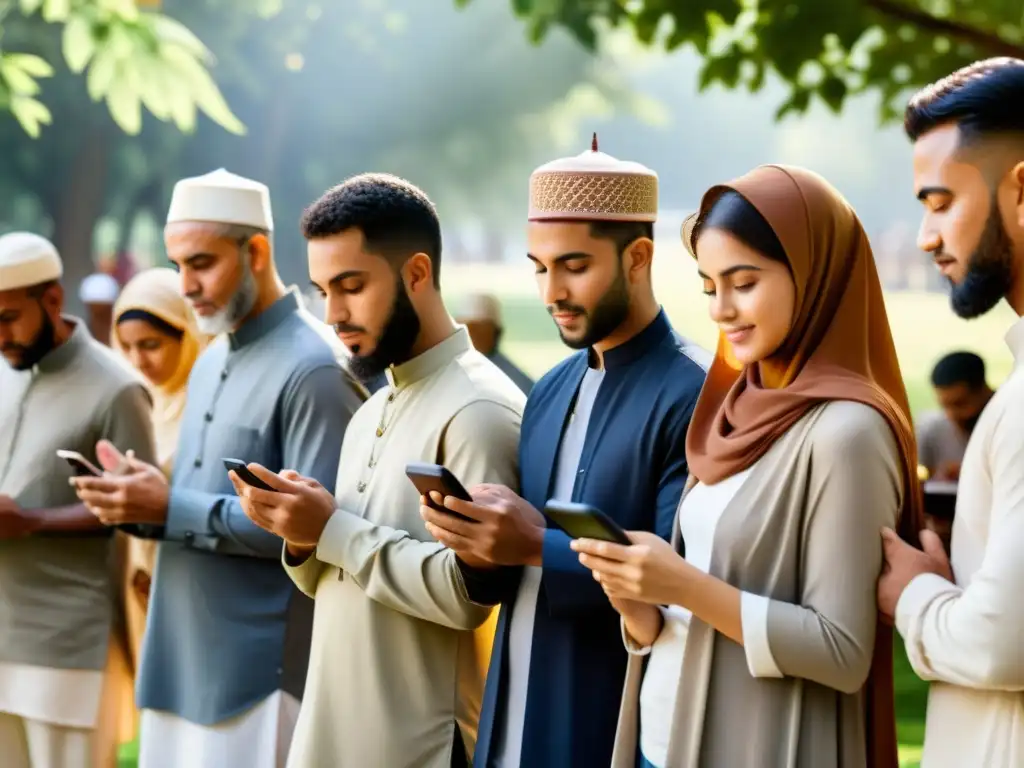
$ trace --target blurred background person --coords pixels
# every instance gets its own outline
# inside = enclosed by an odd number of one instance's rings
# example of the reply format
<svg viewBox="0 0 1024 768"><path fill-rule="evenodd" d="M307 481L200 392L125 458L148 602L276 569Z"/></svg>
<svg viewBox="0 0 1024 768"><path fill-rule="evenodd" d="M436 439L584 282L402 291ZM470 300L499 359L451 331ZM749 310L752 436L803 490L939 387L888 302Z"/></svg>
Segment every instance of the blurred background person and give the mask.
<svg viewBox="0 0 1024 768"><path fill-rule="evenodd" d="M104 344L109 344L112 322L114 304L118 296L120 288L115 278L105 272L97 272L85 278L79 286L79 299L85 306L85 320L90 332L94 339Z"/></svg>
<svg viewBox="0 0 1024 768"><path fill-rule="evenodd" d="M935 366L931 375L931 383L941 410L922 415L918 428L919 463L928 470L929 479L951 482L957 482L969 438L983 410L994 394L993 389L988 385L984 360L973 352L957 351L946 355Z"/></svg>
<svg viewBox="0 0 1024 768"><path fill-rule="evenodd" d="M461 306L461 312L455 318L457 322L467 327L474 347L487 357L519 387L525 394L529 394L534 383L532 379L503 354L499 348L504 329L501 316L501 306L497 297L492 294L481 293L468 295Z"/></svg>

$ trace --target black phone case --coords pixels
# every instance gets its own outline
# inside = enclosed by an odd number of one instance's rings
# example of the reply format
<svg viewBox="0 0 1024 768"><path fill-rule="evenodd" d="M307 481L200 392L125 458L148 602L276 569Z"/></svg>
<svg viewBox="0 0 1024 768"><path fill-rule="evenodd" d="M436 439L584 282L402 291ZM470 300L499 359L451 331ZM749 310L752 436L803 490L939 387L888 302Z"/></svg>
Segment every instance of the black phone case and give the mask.
<svg viewBox="0 0 1024 768"><path fill-rule="evenodd" d="M572 504L562 504L550 501L545 506L544 515L560 529L572 538L591 538L629 546L632 544L625 532L612 520L599 510L588 505Z"/></svg>
<svg viewBox="0 0 1024 768"><path fill-rule="evenodd" d="M271 487L258 478L249 470L244 462L236 459L223 459L224 466L228 470L234 470L241 480L249 486L259 489L272 492L277 492Z"/></svg>

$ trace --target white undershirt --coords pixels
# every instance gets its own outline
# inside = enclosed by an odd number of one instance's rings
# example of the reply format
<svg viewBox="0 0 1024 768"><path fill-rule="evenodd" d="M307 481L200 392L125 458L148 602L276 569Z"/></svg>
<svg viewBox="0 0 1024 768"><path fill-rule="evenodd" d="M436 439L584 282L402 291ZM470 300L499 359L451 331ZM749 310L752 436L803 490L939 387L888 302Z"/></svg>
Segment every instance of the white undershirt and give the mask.
<svg viewBox="0 0 1024 768"><path fill-rule="evenodd" d="M653 646L639 649L622 629L627 650L634 655L650 655L642 684L640 699L640 746L645 759L659 768L665 765L683 662L691 612L678 605L662 609L664 620L663 627ZM678 516L687 562L704 572L710 569L715 534L720 518L752 471L752 467L713 485L697 484L686 497ZM748 669L754 677L782 677L770 650L767 635L767 619L770 599L744 592L741 596L741 618Z"/></svg>
<svg viewBox="0 0 1024 768"><path fill-rule="evenodd" d="M500 768L519 768L526 711L530 664L536 606L541 582L542 568L528 565L524 570L512 611L509 638L508 694L504 725L495 763ZM576 476L595 399L604 376L604 370L587 369L578 391L574 410L562 437L556 467L556 475L552 497L560 501L571 501L574 488Z"/></svg>

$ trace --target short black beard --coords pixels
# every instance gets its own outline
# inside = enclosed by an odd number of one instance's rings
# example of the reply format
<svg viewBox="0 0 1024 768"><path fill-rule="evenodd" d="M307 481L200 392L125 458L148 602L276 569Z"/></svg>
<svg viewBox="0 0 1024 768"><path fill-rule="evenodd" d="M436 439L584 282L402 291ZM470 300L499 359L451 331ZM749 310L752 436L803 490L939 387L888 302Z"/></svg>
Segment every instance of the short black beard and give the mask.
<svg viewBox="0 0 1024 768"><path fill-rule="evenodd" d="M54 323L40 304L40 309L42 313L42 324L35 338L27 345L10 345L5 349L13 349L20 352L20 361L12 366L15 370L22 371L30 370L56 347L56 337Z"/></svg>
<svg viewBox="0 0 1024 768"><path fill-rule="evenodd" d="M556 303L554 307L549 308L549 312L577 312L585 318L587 325L583 336L578 339L567 339L559 328L559 332L562 342L572 349L587 349L602 341L618 329L626 319L629 313L630 299L624 272L621 265L615 280L598 302L591 312L587 312L584 308L572 305Z"/></svg>
<svg viewBox="0 0 1024 768"><path fill-rule="evenodd" d="M399 277L397 281L395 298L387 321L372 352L365 355L353 354L350 360L350 371L364 383L370 383L377 379L388 367L406 362L412 357L412 350L421 328L420 320L406 290L403 280Z"/></svg>
<svg viewBox="0 0 1024 768"><path fill-rule="evenodd" d="M1013 279L1013 251L1011 242L998 210L997 203L993 200L991 211L977 247L968 261L966 274L962 282L958 284L951 282L950 308L961 318L968 319L979 317L994 308L1011 290Z"/></svg>

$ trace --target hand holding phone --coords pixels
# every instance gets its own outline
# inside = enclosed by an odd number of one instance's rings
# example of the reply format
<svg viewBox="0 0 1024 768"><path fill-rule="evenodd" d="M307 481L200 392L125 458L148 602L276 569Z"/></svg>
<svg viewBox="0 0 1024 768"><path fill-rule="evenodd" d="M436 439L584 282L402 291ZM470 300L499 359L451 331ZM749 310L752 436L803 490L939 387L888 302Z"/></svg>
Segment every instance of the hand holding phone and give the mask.
<svg viewBox="0 0 1024 768"><path fill-rule="evenodd" d="M472 502L472 498L455 476L446 468L437 464L417 462L412 462L406 465L406 473L420 494L426 498L429 506L468 522L475 522L465 516L443 507L438 507L429 496L432 491L439 493L442 497L451 496L463 501Z"/></svg>
<svg viewBox="0 0 1024 768"><path fill-rule="evenodd" d="M229 458L223 458L224 467L229 471L234 471L241 481L250 486L259 489L276 493L277 491L266 483L254 475L247 467L247 463L237 459Z"/></svg>
<svg viewBox="0 0 1024 768"><path fill-rule="evenodd" d="M552 499L547 502L543 511L547 518L572 538L577 539L591 539L629 546L633 543L623 529L609 517L593 506L584 504L557 501Z"/></svg>

